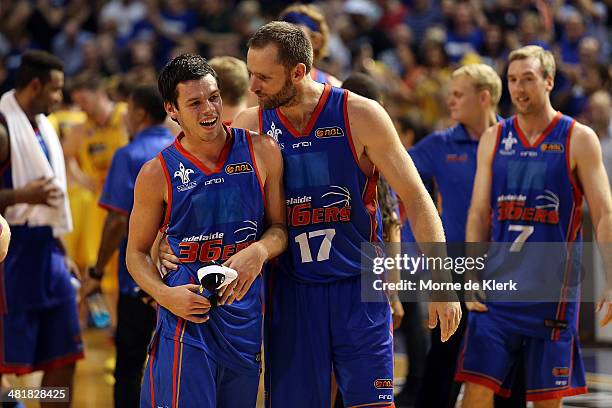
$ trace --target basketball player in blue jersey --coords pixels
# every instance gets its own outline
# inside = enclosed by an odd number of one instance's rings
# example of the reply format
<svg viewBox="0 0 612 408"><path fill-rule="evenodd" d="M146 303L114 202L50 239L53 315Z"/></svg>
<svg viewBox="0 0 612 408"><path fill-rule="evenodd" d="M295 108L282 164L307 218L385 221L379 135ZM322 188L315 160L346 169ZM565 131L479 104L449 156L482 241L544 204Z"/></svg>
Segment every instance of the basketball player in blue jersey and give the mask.
<svg viewBox="0 0 612 408"><path fill-rule="evenodd" d="M313 58L312 45L301 29L285 22L272 22L260 28L249 41L247 64L251 77L251 89L258 97L260 106L243 111L236 119L235 125L265 132L277 140L283 155L288 208L289 250L281 256L278 267L270 274L266 312L266 406L325 407L330 405L330 377L333 369L346 406L393 407L393 356L390 306L383 293L379 302L361 302L361 243L381 240L381 220L376 201L376 183L379 170L406 204L406 212L419 242L444 242L444 235L438 214L398 136L387 113L377 102L337 88L315 82L310 76ZM458 302L430 303L429 326L434 327L439 319L444 341L455 332L461 314Z"/></svg>
<svg viewBox="0 0 612 408"><path fill-rule="evenodd" d="M15 90L5 93L0 101L0 207L11 226L11 241L7 256L0 270L0 339L0 374L9 373L21 375L40 370L44 371L41 387L69 387L71 394L76 362L84 356L77 309L76 293L59 236L71 230L70 213L65 192L65 173L63 156L58 138L46 117L50 110L61 102L64 79L62 60L46 52L37 50L24 53L16 75ZM48 171L35 171L40 165L48 167ZM69 407L71 402L61 402L56 406ZM19 215L18 207L26 210ZM38 178L43 174L51 176Z"/></svg>
<svg viewBox="0 0 612 408"><path fill-rule="evenodd" d="M157 327L152 340L141 393L141 407L255 407L261 362L262 310L262 290L260 274L265 261L280 254L286 247L285 207L282 180L282 159L277 144L267 136L262 137L243 129L228 128L222 124L222 105L215 72L202 57L185 53L169 62L159 76L159 87L167 113L183 130L174 143L144 165L136 181L134 205L130 220L127 254L128 269L140 287L160 304ZM230 293L225 293L218 306L211 309L208 297L217 295L199 292L198 270L212 261L219 261L238 272ZM149 253L161 224L173 251L180 256L181 266L161 279Z"/></svg>
<svg viewBox="0 0 612 408"><path fill-rule="evenodd" d="M554 84L555 65L552 54L537 46L526 46L509 54L508 85L516 115L487 130L482 137L477 152L477 168L466 233L468 242L567 242L578 248L581 240L581 210L584 196L587 200L598 241L604 243L612 242L612 199L597 136L591 129L552 109L549 96ZM467 382L463 407L492 407L494 393L508 396L518 357L524 356L526 391L526 399L534 401L535 407L561 407L561 397L587 392L577 330L578 303L561 298L559 302L518 303L468 302L469 320L456 378ZM551 272L548 268L523 254L517 261L516 271L534 274ZM612 279L608 279L608 285L597 309L605 309L602 326L612 321ZM545 256L539 256L540 262L548 262Z"/></svg>

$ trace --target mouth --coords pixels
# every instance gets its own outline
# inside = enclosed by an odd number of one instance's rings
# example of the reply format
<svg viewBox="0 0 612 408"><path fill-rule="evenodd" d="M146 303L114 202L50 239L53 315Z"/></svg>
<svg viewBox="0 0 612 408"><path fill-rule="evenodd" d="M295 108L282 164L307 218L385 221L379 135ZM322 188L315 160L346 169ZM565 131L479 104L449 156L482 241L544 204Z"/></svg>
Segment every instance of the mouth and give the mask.
<svg viewBox="0 0 612 408"><path fill-rule="evenodd" d="M207 129L211 129L214 128L218 121L218 118L214 118L209 120L201 121L199 122L200 126Z"/></svg>
<svg viewBox="0 0 612 408"><path fill-rule="evenodd" d="M522 103L523 104L528 102L529 100L529 98L527 97L517 97L516 100L518 103Z"/></svg>

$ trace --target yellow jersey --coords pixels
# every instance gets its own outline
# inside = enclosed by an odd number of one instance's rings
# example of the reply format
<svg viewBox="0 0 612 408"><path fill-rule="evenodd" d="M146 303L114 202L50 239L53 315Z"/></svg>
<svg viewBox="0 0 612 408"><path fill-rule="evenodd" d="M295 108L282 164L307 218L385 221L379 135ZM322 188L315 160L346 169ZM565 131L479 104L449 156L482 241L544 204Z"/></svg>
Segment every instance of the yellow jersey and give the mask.
<svg viewBox="0 0 612 408"><path fill-rule="evenodd" d="M129 137L123 121L123 117L127 109L127 105L124 102L116 103L109 119L105 125L100 126L92 120L88 118L84 125L85 129L85 136L81 142L77 156L80 166L83 172L97 183L99 192L101 191L106 175L111 164L114 153L119 148L127 144Z"/></svg>

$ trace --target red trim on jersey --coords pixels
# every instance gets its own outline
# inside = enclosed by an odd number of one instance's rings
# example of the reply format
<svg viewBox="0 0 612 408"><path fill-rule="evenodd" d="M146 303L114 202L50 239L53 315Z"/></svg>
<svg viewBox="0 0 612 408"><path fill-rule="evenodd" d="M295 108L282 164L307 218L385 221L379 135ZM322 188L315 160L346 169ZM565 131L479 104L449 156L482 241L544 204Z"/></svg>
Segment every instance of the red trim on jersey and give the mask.
<svg viewBox="0 0 612 408"><path fill-rule="evenodd" d="M297 130L294 127L288 119L281 112L280 108L276 108L276 112L279 119L285 128L289 131L292 136L297 138L302 137L309 136L320 114L324 107L329 95L331 91L331 86L326 83L322 94L302 134Z"/></svg>
<svg viewBox="0 0 612 408"><path fill-rule="evenodd" d="M496 136L496 140L493 151L493 154L491 158L490 169L490 174L491 176L490 187L492 191L492 185L494 177L494 161L496 156L499 149L499 143L501 138L501 134L503 129L503 125L504 121L498 122L498 127ZM493 219L494 209L489 201L489 227L492 231L493 223Z"/></svg>
<svg viewBox="0 0 612 408"><path fill-rule="evenodd" d="M173 364L172 373L172 402L171 404L173 408L176 406L177 396L177 389L178 377L177 379L178 371L178 350L180 342L179 341L179 336L181 324L183 319L179 317L177 323L173 340L174 340Z"/></svg>
<svg viewBox="0 0 612 408"><path fill-rule="evenodd" d="M151 400L152 408L156 408L155 405L154 381L153 370L153 366L158 340L159 342L159 337L157 337L153 342L148 364L149 364L150 389ZM159 307L158 309L158 317L159 315Z"/></svg>
<svg viewBox="0 0 612 408"><path fill-rule="evenodd" d="M226 132L227 136L225 143L221 151L214 168L210 169L205 165L196 157L186 150L185 150L180 141L184 136L183 132L177 137L174 143L175 148L207 176L221 171L231 150L233 137L233 132L227 126L223 125L224 131Z"/></svg>
<svg viewBox="0 0 612 408"><path fill-rule="evenodd" d="M365 186L362 195L364 205L370 217L370 242L377 242L378 238L376 232L378 225L376 217L378 205L377 199L377 185L379 174L375 167L373 168L371 176L367 178Z"/></svg>
<svg viewBox="0 0 612 408"><path fill-rule="evenodd" d="M544 130L537 138L533 145L531 145L521 129L520 129L517 116L514 116L513 123L518 135L521 142L525 148L537 148L543 141L546 137L554 128L562 117L562 113L558 111L555 115L552 120Z"/></svg>
<svg viewBox="0 0 612 408"><path fill-rule="evenodd" d="M572 266L571 257L573 247L573 243L576 239L582 223L582 213L583 193L571 168L570 146L573 129L576 122L574 119L568 129L566 140L565 153L566 165L570 182L572 187L573 201L572 209L567 231L566 237L568 256L565 269L563 285L561 289L560 301L557 310L557 319L564 320L567 306L567 302L564 301L567 296L568 284L570 280ZM552 335L553 340L558 340L560 337L560 330L554 329Z"/></svg>
<svg viewBox="0 0 612 408"><path fill-rule="evenodd" d="M343 111L344 123L347 134L347 139L349 143L350 148L355 161L359 168L359 162L353 140L352 135L350 128L350 124L348 114L348 90L344 90L343 105Z"/></svg>
<svg viewBox="0 0 612 408"><path fill-rule="evenodd" d="M526 398L527 401L537 401L553 399L559 399L565 397L573 396L588 393L588 387L576 387L574 388L569 388L564 390L544 392L540 393L532 394L531 395L529 390L527 391Z"/></svg>
<svg viewBox="0 0 612 408"><path fill-rule="evenodd" d="M256 176L258 180L262 196L264 208L265 210L266 203L264 189L264 185L262 181L255 157L252 140L251 134L249 130L244 129L247 141L250 154Z"/></svg>
<svg viewBox="0 0 612 408"><path fill-rule="evenodd" d="M478 384L486 387L492 390L494 393L506 398L508 398L511 394L511 390L503 388L492 379L488 377L483 376L482 374L473 372L469 373L465 372L459 372L454 376L455 381L462 382L466 382Z"/></svg>
<svg viewBox="0 0 612 408"><path fill-rule="evenodd" d="M11 374L22 375L31 373L35 371L45 371L62 367L76 362L84 357L84 353L81 351L72 353L58 357L48 361L34 365L10 364L3 362L0 366L0 373L5 374Z"/></svg>
<svg viewBox="0 0 612 408"><path fill-rule="evenodd" d="M129 216L129 212L125 211L126 210L107 204L98 202L98 206L108 211L110 211L118 213L125 216Z"/></svg>
<svg viewBox="0 0 612 408"><path fill-rule="evenodd" d="M262 134L264 133L263 130L263 109L260 107L258 107L259 129L258 133Z"/></svg>
<svg viewBox="0 0 612 408"><path fill-rule="evenodd" d="M578 210L582 209L583 192L571 168L570 146L573 130L576 122L574 119L568 129L566 140L566 163L569 179L572 186L572 191L574 198L574 202ZM566 237L566 240L575 240L577 235L578 230L581 224L581 217L578 217L578 219L574 220L574 224L570 224L571 228L570 235Z"/></svg>
<svg viewBox="0 0 612 408"><path fill-rule="evenodd" d="M172 206L172 182L169 174L167 165L163 156L160 151L157 156L160 161L165 175L167 187L167 205L165 209L164 219L162 223L162 229L166 227L169 223L171 214Z"/></svg>

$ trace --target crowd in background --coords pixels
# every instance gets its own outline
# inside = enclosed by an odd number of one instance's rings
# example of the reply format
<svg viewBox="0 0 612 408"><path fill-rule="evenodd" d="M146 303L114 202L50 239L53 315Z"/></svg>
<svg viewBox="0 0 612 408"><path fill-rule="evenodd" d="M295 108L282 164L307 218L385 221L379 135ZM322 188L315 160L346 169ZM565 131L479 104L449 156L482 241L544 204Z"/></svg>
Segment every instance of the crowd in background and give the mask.
<svg viewBox="0 0 612 408"><path fill-rule="evenodd" d="M483 62L492 66L503 76L509 51L523 45L536 44L554 52L559 67L552 101L556 109L591 124L588 99L598 90L610 91L610 17L611 5L609 1L581 0L474 0L467 1L435 0L331 0L316 3L325 14L330 30L326 56L320 60L318 66L342 80L355 71L366 71L377 78L385 93L385 105L398 124L407 122L421 134L449 125L445 101L450 72L459 65L472 62ZM245 59L246 41L256 28L275 17L290 1L220 0L3 0L0 6L0 92L10 89L20 56L25 49L38 48L52 52L64 61L68 80L82 73L93 73L107 79L110 86L117 92L117 85L155 81L158 70L172 57L184 52L196 52L208 58L225 54ZM511 114L510 98L505 91L500 106L500 115Z"/></svg>

